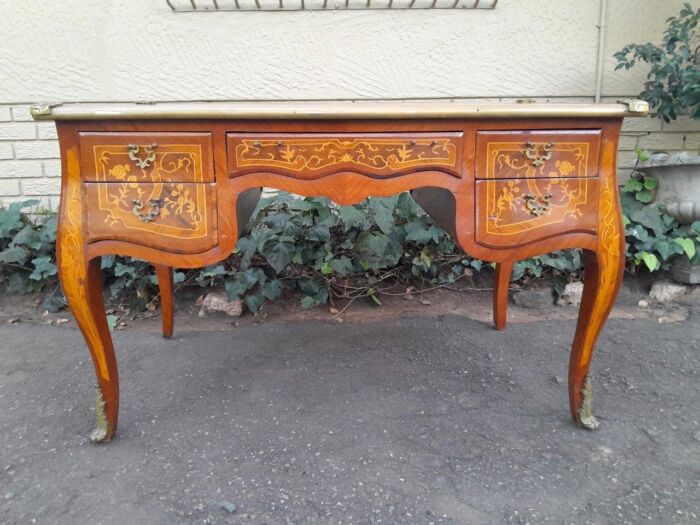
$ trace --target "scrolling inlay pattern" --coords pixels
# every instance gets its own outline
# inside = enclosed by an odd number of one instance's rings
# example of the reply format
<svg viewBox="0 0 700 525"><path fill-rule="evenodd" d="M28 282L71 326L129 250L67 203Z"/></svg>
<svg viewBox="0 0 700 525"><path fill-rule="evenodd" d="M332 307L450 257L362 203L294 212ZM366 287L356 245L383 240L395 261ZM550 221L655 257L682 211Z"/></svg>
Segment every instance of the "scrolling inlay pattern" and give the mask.
<svg viewBox="0 0 700 525"><path fill-rule="evenodd" d="M587 164L589 153L589 143L568 143L554 144L550 150L551 158L544 160L541 165L536 166L526 155L526 146L521 142L489 142L488 147L488 161L486 178L525 178L548 177L552 178L563 177L587 177ZM531 141L538 151L542 151L547 143Z"/></svg>
<svg viewBox="0 0 700 525"><path fill-rule="evenodd" d="M155 160L146 167L140 168L129 156L128 146L122 145L96 145L93 147L97 180L101 182L123 182L127 183L144 182L203 182L202 159L202 149L200 144L167 144L158 146L155 155Z"/></svg>
<svg viewBox="0 0 700 525"><path fill-rule="evenodd" d="M238 167L278 168L293 172L312 171L340 164L372 170L377 169L403 170L412 168L443 167L455 167L457 163L457 146L452 140L443 138L429 139L357 139L347 140L337 139L325 140L300 138L279 140L275 139L243 139L236 147L236 163Z"/></svg>
<svg viewBox="0 0 700 525"><path fill-rule="evenodd" d="M622 256L620 246L621 226L617 206L617 196L611 180L614 177L605 177L603 188L600 195L599 236L598 258L599 262L599 284L596 301L591 314L591 324L587 331L587 337L594 339L581 347L585 349L580 358L580 362L586 362L590 361L594 341L607 316L605 311L612 306L616 294L620 271L620 260Z"/></svg>
<svg viewBox="0 0 700 525"><path fill-rule="evenodd" d="M83 234L82 211L80 192L80 184L78 180L70 180L67 189L67 193L63 203L64 210L61 217L60 240L60 264L62 276L70 276L69 283L81 283L86 279L87 267L85 258ZM108 367L103 349L100 335L94 323L87 322L82 325L86 338L95 349L94 358L99 375L106 381L110 379ZM64 286L64 293L70 297L71 309L77 309L88 310L90 306L85 293L85 286ZM82 313L81 317L89 319L90 313Z"/></svg>
<svg viewBox="0 0 700 525"><path fill-rule="evenodd" d="M499 181L491 180L484 182L487 186L486 208L487 212L486 233L496 235L510 235L536 229L545 226L564 222L569 217L577 220L583 218L583 209L589 200L588 183L587 179L560 178L540 180L524 179L505 180ZM541 207L541 213L532 214L532 201L547 204Z"/></svg>
<svg viewBox="0 0 700 525"><path fill-rule="evenodd" d="M98 208L105 213L104 221L108 226L146 232L156 232L161 235L191 239L208 236L208 206L205 185L178 183L144 184L126 182L117 184L98 184ZM158 214L148 221L143 220L135 211L139 205L158 202Z"/></svg>

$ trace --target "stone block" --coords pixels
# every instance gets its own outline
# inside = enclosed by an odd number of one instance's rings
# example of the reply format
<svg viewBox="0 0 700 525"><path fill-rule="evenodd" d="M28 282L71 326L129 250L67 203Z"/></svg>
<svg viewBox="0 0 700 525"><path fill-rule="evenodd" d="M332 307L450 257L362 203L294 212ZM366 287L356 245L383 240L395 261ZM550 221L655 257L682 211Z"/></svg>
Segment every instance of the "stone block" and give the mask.
<svg viewBox="0 0 700 525"><path fill-rule="evenodd" d="M45 177L61 177L61 162L59 158L55 160L46 160L42 161L43 173Z"/></svg>
<svg viewBox="0 0 700 525"><path fill-rule="evenodd" d="M669 133L664 132L660 133L651 133L645 136L639 137L638 144L640 148L652 151L656 151L660 150L664 151L675 150L682 150L684 147L684 135L681 133Z"/></svg>
<svg viewBox="0 0 700 525"><path fill-rule="evenodd" d="M57 132L55 124L52 122L37 122L37 135L39 139L46 140L53 140L57 139Z"/></svg>
<svg viewBox="0 0 700 525"><path fill-rule="evenodd" d="M12 159L14 156L12 144L7 142L0 142L0 160L5 160Z"/></svg>
<svg viewBox="0 0 700 525"><path fill-rule="evenodd" d="M686 293L687 289L684 285L674 283L667 281L658 281L653 284L649 293L649 296L653 299L659 302L664 303L673 301L679 298Z"/></svg>
<svg viewBox="0 0 700 525"><path fill-rule="evenodd" d="M24 142L17 142L15 145L15 157L18 159L39 159L60 158L60 151L57 141L26 141Z"/></svg>
<svg viewBox="0 0 700 525"><path fill-rule="evenodd" d="M621 135L619 140L618 149L620 151L629 150L634 151L637 146L638 139L639 135Z"/></svg>
<svg viewBox="0 0 700 525"><path fill-rule="evenodd" d="M0 196L6 197L7 196L16 196L20 195L19 181L10 179L0 179Z"/></svg>
<svg viewBox="0 0 700 525"><path fill-rule="evenodd" d="M630 117L623 120L622 132L646 132L661 131L662 127L662 121L657 118L648 117L644 118L636 117Z"/></svg>
<svg viewBox="0 0 700 525"><path fill-rule="evenodd" d="M20 122L33 122L33 118L30 112L30 105L18 105L12 107L12 120Z"/></svg>
<svg viewBox="0 0 700 525"><path fill-rule="evenodd" d="M28 123L18 122L3 122L0 126L0 140L4 141L25 140L36 139L36 127L34 123L26 122Z"/></svg>
<svg viewBox="0 0 700 525"><path fill-rule="evenodd" d="M687 117L678 117L677 119L668 123L664 122L662 124L662 129L665 133L666 131L673 132L684 132L688 131L693 132L700 132L700 120L694 119Z"/></svg>
<svg viewBox="0 0 700 525"><path fill-rule="evenodd" d="M22 192L26 195L44 195L51 196L60 193L60 179L54 178L39 178L35 179L23 179L21 182Z"/></svg>
<svg viewBox="0 0 700 525"><path fill-rule="evenodd" d="M527 308L545 308L553 305L553 291L551 287L546 287L544 288L534 288L519 290L513 293L513 301L516 306Z"/></svg>
<svg viewBox="0 0 700 525"><path fill-rule="evenodd" d="M0 178L36 177L40 177L42 174L42 170L41 161L27 160L4 160L0 162Z"/></svg>

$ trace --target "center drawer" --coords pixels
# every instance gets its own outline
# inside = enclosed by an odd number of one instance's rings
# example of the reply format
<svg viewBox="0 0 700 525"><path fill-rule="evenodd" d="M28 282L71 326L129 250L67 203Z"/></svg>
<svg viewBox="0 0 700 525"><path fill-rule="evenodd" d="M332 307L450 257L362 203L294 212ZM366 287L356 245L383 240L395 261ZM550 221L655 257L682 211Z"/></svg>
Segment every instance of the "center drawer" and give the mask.
<svg viewBox="0 0 700 525"><path fill-rule="evenodd" d="M190 183L213 182L214 177L211 134L187 132L161 133L83 132L79 136L81 159L81 174L84 181L104 182L155 183L178 182Z"/></svg>
<svg viewBox="0 0 700 525"><path fill-rule="evenodd" d="M462 132L455 132L417 133L324 134L320 133L259 134L227 133L228 167L232 176L258 171L275 172L301 179L312 179L343 171L352 171L374 177L389 177L415 171L436 169L457 176L461 176Z"/></svg>

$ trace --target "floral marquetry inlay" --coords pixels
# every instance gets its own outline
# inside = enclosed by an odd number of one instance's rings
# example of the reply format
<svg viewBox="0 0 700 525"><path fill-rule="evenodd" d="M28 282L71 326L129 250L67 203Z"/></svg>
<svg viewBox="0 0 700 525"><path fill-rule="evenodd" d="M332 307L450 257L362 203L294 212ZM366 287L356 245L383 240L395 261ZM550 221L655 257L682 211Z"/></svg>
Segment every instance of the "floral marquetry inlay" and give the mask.
<svg viewBox="0 0 700 525"><path fill-rule="evenodd" d="M411 138L330 138L326 139L312 138L253 138L234 138L235 146L235 168L253 168L300 173L340 170L357 171L374 175L394 174L400 171L408 171L412 169L447 168L454 172L458 170L458 140L443 137Z"/></svg>
<svg viewBox="0 0 700 525"><path fill-rule="evenodd" d="M598 221L597 210L598 179L593 178L548 178L543 179L520 179L477 181L477 238L481 243L497 246L513 243L524 237L534 240L553 231L579 231L594 232Z"/></svg>
<svg viewBox="0 0 700 525"><path fill-rule="evenodd" d="M192 182L204 182L201 163L202 155L201 146L197 144L183 145L167 145L158 145L153 155L155 160L141 168L136 160L130 158L128 148L122 145L94 145L94 153L96 180L131 183L142 182L150 182L154 183L179 181Z"/></svg>
<svg viewBox="0 0 700 525"><path fill-rule="evenodd" d="M173 240L187 241L177 250L197 252L201 247L210 247L216 240L216 192L214 184L173 183L86 183L87 199L89 203L88 224L89 237L91 241L112 239L129 241L154 247L165 246Z"/></svg>
<svg viewBox="0 0 700 525"><path fill-rule="evenodd" d="M550 150L545 150L547 143L532 143L535 148L540 147L539 151L546 151L551 155L547 158L541 157L539 163L527 156L528 149L523 143L489 143L488 150L487 178L509 178L566 177L587 177L587 162L589 155L589 143L575 143L553 144Z"/></svg>

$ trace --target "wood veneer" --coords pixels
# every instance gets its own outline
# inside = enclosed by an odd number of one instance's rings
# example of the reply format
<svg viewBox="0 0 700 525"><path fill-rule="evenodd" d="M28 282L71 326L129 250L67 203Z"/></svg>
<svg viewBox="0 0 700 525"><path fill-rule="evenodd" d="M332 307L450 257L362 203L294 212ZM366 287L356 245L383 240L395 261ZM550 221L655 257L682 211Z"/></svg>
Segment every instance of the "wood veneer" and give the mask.
<svg viewBox="0 0 700 525"><path fill-rule="evenodd" d="M537 110L529 113L517 107L500 113L490 105L486 116L477 109L436 106L435 117L424 106L405 116L397 106L383 114L374 107L357 114L336 104L331 113L300 118L296 112L265 119L227 106L225 117L207 118L181 108L171 114L158 114L152 109L126 108L121 119L104 111L88 115L85 108L56 110L63 174L57 250L59 272L64 292L93 357L98 385L98 427L92 436L95 441L109 441L117 428L119 386L116 360L103 306L99 259L109 254L137 257L155 264L162 293L165 336L172 334L172 267L191 268L218 263L230 254L263 188L268 186L304 195L324 195L341 204L356 204L369 196L386 196L407 190L452 235L461 248L474 257L498 263L493 318L498 329L505 327L507 288L512 265L516 260L568 248L583 248L586 270L584 293L569 363L569 405L574 421L591 429L596 423L590 412L588 373L596 339L612 307L622 276L624 243L616 177L616 151L622 117L629 114L622 105L573 109ZM373 167L351 144L344 153L327 155L316 165L309 164L307 152L341 136L360 142L385 138L399 144L377 146L384 160ZM193 205L124 210L120 221L108 223L121 207L119 199L100 199L100 195L120 195L126 202L155 200L168 193L181 205L172 185L187 187L190 195L205 195ZM488 152L507 142L517 163L505 169L488 167ZM154 166L139 167L128 155L128 144L144 146L156 143ZM152 179L170 154L183 154L192 161L172 171L173 180ZM490 187L499 196L516 187L521 188L505 200L498 221L492 219L494 202L488 200ZM192 210L211 215L200 241L193 240ZM575 141L588 146L582 158L556 145ZM111 147L105 164L94 148L103 142ZM289 153L304 138L302 161ZM175 145L199 145L199 153ZM540 146L551 141L551 158ZM124 172L138 175L136 180L123 180ZM539 165L516 169L520 164L534 161ZM245 157L235 156L249 147Z"/></svg>

